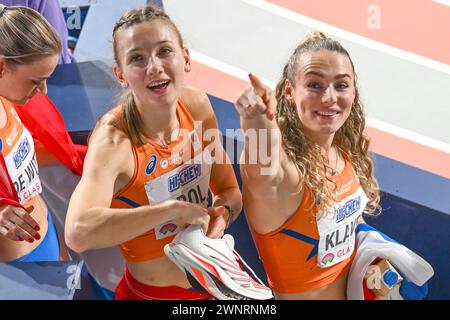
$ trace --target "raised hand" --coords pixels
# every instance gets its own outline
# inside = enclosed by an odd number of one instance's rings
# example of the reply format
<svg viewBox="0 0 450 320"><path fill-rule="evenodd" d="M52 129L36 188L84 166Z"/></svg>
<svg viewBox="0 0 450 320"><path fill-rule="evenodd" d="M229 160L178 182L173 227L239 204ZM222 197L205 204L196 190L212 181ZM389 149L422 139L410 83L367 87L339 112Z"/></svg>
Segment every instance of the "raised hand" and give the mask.
<svg viewBox="0 0 450 320"><path fill-rule="evenodd" d="M248 74L251 85L242 92L235 103L236 110L237 110L241 117L247 120L252 119L258 116L265 114L268 120L273 120L275 116L276 104L276 100L273 91L268 87L262 83L260 79L252 74Z"/></svg>

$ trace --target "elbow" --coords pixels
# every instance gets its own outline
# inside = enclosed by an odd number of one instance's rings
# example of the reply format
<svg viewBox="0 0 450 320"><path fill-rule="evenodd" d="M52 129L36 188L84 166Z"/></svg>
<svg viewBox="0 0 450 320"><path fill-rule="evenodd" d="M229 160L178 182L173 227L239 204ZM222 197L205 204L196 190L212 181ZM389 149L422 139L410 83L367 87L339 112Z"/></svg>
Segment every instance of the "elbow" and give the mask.
<svg viewBox="0 0 450 320"><path fill-rule="evenodd" d="M242 211L243 205L242 194L238 186L234 191L234 203L235 213L238 214Z"/></svg>
<svg viewBox="0 0 450 320"><path fill-rule="evenodd" d="M239 206L237 210L237 214L240 214L243 208L243 203L244 202L240 201Z"/></svg>
<svg viewBox="0 0 450 320"><path fill-rule="evenodd" d="M65 236L65 241L67 246L72 250L77 253L82 253L89 249L89 247L86 234L87 234L86 230L82 223L78 222L74 222L70 227L66 225Z"/></svg>
<svg viewBox="0 0 450 320"><path fill-rule="evenodd" d="M237 213L240 213L241 212L243 208L243 204L242 195L241 191L238 188L239 195L238 199L236 203L237 209Z"/></svg>

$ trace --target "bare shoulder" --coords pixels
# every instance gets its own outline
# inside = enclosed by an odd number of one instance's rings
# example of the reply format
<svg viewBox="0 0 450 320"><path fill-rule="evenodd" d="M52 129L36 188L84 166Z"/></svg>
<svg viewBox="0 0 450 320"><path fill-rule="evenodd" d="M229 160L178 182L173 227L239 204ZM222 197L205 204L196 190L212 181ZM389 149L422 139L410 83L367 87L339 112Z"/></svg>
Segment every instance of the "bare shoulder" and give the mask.
<svg viewBox="0 0 450 320"><path fill-rule="evenodd" d="M201 90L190 86L185 86L182 91L182 95L181 97L188 107L194 119L198 121L205 121L212 118L216 119L215 118L213 110L207 94Z"/></svg>
<svg viewBox="0 0 450 320"><path fill-rule="evenodd" d="M112 114L108 114L99 119L89 140L89 146L86 161L90 162L101 163L107 162L108 164L112 165L111 169L123 166L132 156L132 148L131 141L118 124L116 119Z"/></svg>
<svg viewBox="0 0 450 320"><path fill-rule="evenodd" d="M89 146L94 145L112 146L117 147L122 144L126 144L127 140L129 142L128 138L124 131L119 126L115 117L111 114L107 114L100 118L95 127L89 140Z"/></svg>

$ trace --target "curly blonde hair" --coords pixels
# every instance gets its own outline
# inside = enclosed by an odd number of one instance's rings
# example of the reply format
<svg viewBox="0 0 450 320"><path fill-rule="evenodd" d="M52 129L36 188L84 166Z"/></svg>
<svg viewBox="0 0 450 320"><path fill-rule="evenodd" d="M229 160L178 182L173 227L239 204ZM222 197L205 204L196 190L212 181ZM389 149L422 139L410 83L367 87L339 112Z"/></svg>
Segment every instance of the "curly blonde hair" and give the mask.
<svg viewBox="0 0 450 320"><path fill-rule="evenodd" d="M337 41L327 37L324 33L315 31L308 35L296 48L283 69L282 77L278 82L276 86L277 111L276 116L277 122L281 132L283 148L289 158L295 165L300 175L300 180L312 193L314 201L322 215L331 210L336 199L329 190L328 184L331 180L323 174L323 168L329 168L327 159L321 152L320 147L306 135L296 109L292 107L285 95L285 85L286 79L294 86L300 56L304 53L326 50L343 54L350 60L355 78L355 97L349 117L335 135L333 145L347 153L361 185L369 200L363 213L376 216L380 211L380 189L374 175L374 168L373 163L368 154L369 138L364 134L365 122L365 116L356 83L356 75L353 62L345 48Z"/></svg>

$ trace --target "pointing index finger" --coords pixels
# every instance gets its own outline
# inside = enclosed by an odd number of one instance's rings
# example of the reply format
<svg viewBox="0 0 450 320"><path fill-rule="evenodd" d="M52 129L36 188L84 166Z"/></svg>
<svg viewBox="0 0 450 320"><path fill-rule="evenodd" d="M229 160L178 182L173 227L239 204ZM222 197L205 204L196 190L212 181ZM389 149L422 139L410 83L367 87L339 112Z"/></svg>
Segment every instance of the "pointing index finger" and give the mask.
<svg viewBox="0 0 450 320"><path fill-rule="evenodd" d="M260 96L265 103L268 99L268 90L266 86L262 83L260 79L251 73L248 76L252 86L258 96Z"/></svg>

